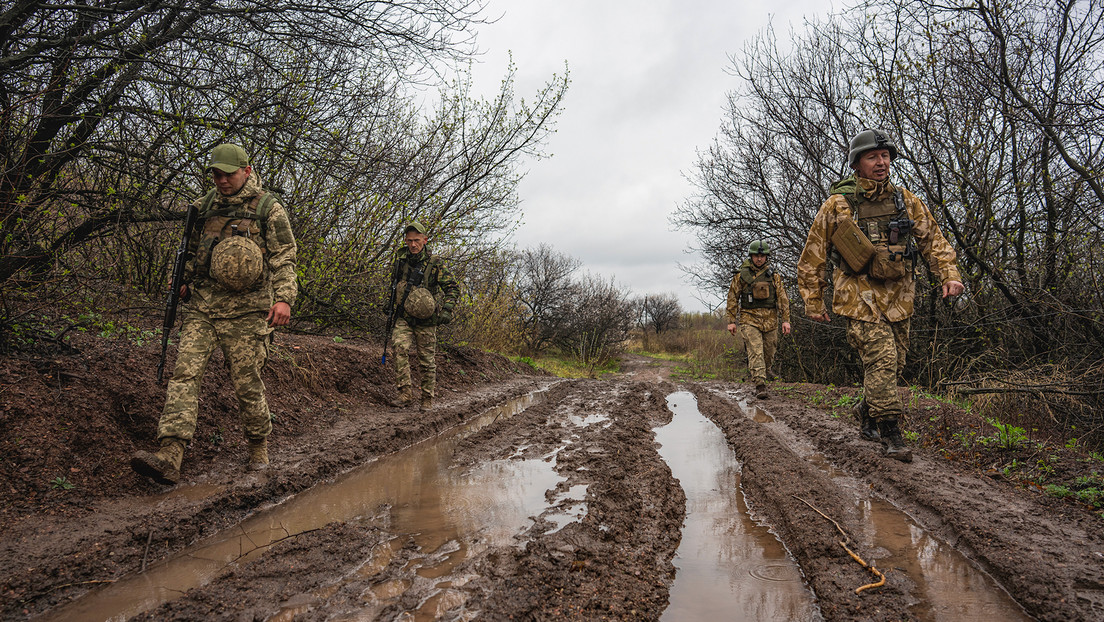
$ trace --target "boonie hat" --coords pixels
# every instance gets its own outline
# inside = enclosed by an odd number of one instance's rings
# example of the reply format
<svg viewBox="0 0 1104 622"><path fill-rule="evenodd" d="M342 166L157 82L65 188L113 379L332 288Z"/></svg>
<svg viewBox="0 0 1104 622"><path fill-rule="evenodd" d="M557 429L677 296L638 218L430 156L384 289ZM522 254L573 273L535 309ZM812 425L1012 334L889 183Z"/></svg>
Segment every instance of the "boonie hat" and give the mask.
<svg viewBox="0 0 1104 622"><path fill-rule="evenodd" d="M421 234L426 235L426 230L425 226L421 223L417 221L412 221L404 230L404 234L409 232L414 231Z"/></svg>
<svg viewBox="0 0 1104 622"><path fill-rule="evenodd" d="M242 168L249 166L249 159L244 149L238 145L226 143L218 145L212 150L207 170L214 168L226 173L233 173Z"/></svg>

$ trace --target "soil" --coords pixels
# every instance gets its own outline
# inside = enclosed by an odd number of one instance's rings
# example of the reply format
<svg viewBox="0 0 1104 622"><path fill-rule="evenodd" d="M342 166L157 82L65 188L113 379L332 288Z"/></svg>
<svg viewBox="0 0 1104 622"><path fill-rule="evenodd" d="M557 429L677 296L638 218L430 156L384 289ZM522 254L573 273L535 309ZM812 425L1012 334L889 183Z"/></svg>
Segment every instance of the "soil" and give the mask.
<svg viewBox="0 0 1104 622"><path fill-rule="evenodd" d="M164 389L154 378L158 351L152 346L82 336L66 352L0 357L0 619L17 621L47 615L93 589L140 569L319 483L448 429L508 400L543 389L542 399L513 416L497 419L459 442L453 459L460 464L539 458L554 450L560 490L586 484L586 515L555 530L539 515L514 547L490 547L463 560L446 597L430 583L411 580L413 545L389 533L385 520L335 523L288 538L250 562L232 566L214 580L137 617L146 620L411 619L411 612L433 599L439 619L658 619L666 608L687 503L682 489L657 450L653 429L672 420L665 397L678 390L694 392L700 412L719 426L742 467L742 488L756 519L768 524L795 558L825 620L915 620L924 597L905 573L888 570L886 586L855 593L871 576L839 547L840 531L861 532L851 490L845 489L818 466L814 453L910 515L924 530L963 553L1007 590L1030 616L1044 620L1098 620L1104 618L1104 520L1094 510L997 477L979 455L959 456L936 441L973 423L959 407L928 399L909 399L909 419L919 431L909 465L881 457L879 445L861 440L850 418L816 403L832 388L772 382L773 397L758 404L774 421L760 424L739 404L750 399L745 384L671 381L672 364L628 355L620 373L599 379L559 380L507 359L461 346L439 352L439 400L430 412L391 408L393 372L379 363L379 345L302 335L280 335L276 353L264 373L276 428L270 440L271 469L258 476L244 470L245 449L228 380L216 353L202 392L200 426L184 460L184 484L209 484L186 496L140 478L129 469L129 457L138 449L152 449ZM565 419L598 413L609 425L576 427L569 445L563 445ZM390 597L365 600L365 593L394 584L408 586ZM389 551L370 573L363 568L383 547Z"/></svg>

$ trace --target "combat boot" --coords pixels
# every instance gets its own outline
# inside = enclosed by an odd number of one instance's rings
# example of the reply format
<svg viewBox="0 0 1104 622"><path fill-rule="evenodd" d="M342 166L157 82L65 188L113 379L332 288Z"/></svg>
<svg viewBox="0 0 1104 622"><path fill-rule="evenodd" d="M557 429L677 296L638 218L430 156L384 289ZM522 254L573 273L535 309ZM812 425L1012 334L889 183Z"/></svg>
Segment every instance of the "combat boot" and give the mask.
<svg viewBox="0 0 1104 622"><path fill-rule="evenodd" d="M428 411L432 409L433 405L433 397L432 393L427 391L424 388L421 392L421 396L419 409L422 411Z"/></svg>
<svg viewBox="0 0 1104 622"><path fill-rule="evenodd" d="M161 484L168 485L174 485L180 481L180 469L184 452L185 444L183 440L175 438L162 438L161 443L161 448L155 453L139 451L132 457L131 462L132 469L139 474Z"/></svg>
<svg viewBox="0 0 1104 622"><path fill-rule="evenodd" d="M269 462L267 451L267 437L260 438L248 438L248 470L253 471L258 471L267 469Z"/></svg>
<svg viewBox="0 0 1104 622"><path fill-rule="evenodd" d="M398 397L391 401L391 406L398 408L403 408L409 406L413 403L413 396L411 386L399 387Z"/></svg>
<svg viewBox="0 0 1104 622"><path fill-rule="evenodd" d="M768 393L766 384L760 383L756 385L755 393L756 391L756 397L761 400L769 399L769 393Z"/></svg>
<svg viewBox="0 0 1104 622"><path fill-rule="evenodd" d="M853 407L853 413L859 422L860 428L860 434L864 439L872 441L880 441L880 435L877 422L869 413L869 406L864 399Z"/></svg>
<svg viewBox="0 0 1104 622"><path fill-rule="evenodd" d="M878 425L884 456L892 458L904 462L912 462L912 452L904 443L898 420L895 416L878 419Z"/></svg>

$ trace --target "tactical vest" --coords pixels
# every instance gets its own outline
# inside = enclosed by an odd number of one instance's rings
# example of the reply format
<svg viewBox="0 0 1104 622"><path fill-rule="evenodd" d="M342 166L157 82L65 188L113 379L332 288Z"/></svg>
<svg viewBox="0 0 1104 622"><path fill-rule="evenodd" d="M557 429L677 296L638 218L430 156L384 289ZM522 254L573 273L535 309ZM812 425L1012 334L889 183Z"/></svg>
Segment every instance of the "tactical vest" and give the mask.
<svg viewBox="0 0 1104 622"><path fill-rule="evenodd" d="M876 253L862 273L882 278L882 273L886 266L891 266L891 272L896 271L898 275L887 277L891 279L902 278L913 271L914 262L909 241L911 230L907 227L904 232L891 230L890 224L908 218L907 213L902 214L897 208L893 194L877 201L871 200L864 195L843 194L852 210L853 217L858 227L876 249ZM846 275L855 274L846 261L839 260L838 252L833 251L833 263L842 269ZM901 262L900 266L892 266L892 262ZM897 233L897 240L892 239L892 233ZM901 193L901 189L896 189L895 193Z"/></svg>
<svg viewBox="0 0 1104 622"><path fill-rule="evenodd" d="M777 301L777 293L773 278L774 274L773 270L768 267L757 275L752 272L752 268L746 267L740 269L740 278L743 285L741 293L741 308L746 310L751 309L758 309L775 308Z"/></svg>
<svg viewBox="0 0 1104 622"><path fill-rule="evenodd" d="M408 285L425 288L436 298L439 287L438 282L441 266L441 261L439 257L430 253L428 247L421 252L429 256L412 265L410 259L417 256L409 255L405 258L397 261L392 275L393 281L396 285L395 298L396 303L405 300L405 291ZM420 278L415 277L411 282L411 270L420 265L422 269L422 274ZM409 322L417 323L417 319L402 310L404 318Z"/></svg>
<svg viewBox="0 0 1104 622"><path fill-rule="evenodd" d="M276 198L273 194L266 192L255 197L248 203L215 209L211 209L217 190L212 190L204 199L203 205L200 210L200 218L204 218L202 228L198 237L195 258L196 277L213 278L210 272L211 254L215 246L223 239L236 235L245 236L254 240L266 258L268 253L264 238L266 222ZM267 280L263 277L256 280L254 289L261 286ZM264 272L267 272L267 262L264 262Z"/></svg>

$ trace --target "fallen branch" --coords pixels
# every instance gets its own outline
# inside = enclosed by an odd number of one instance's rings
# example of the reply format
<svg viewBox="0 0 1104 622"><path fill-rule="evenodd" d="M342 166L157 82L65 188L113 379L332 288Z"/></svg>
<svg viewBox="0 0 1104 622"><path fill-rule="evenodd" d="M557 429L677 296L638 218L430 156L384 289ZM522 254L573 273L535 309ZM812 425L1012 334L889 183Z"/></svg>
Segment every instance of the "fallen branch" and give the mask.
<svg viewBox="0 0 1104 622"><path fill-rule="evenodd" d="M844 538L844 540L837 543L857 562L880 579L876 582L863 585L855 589L855 593L859 594L863 591L872 588L881 587L885 585L886 581L884 574L879 571L876 567L867 563L849 548L850 537L835 520L829 517L807 501L795 495L790 495L794 498L804 503L814 511L833 524Z"/></svg>

